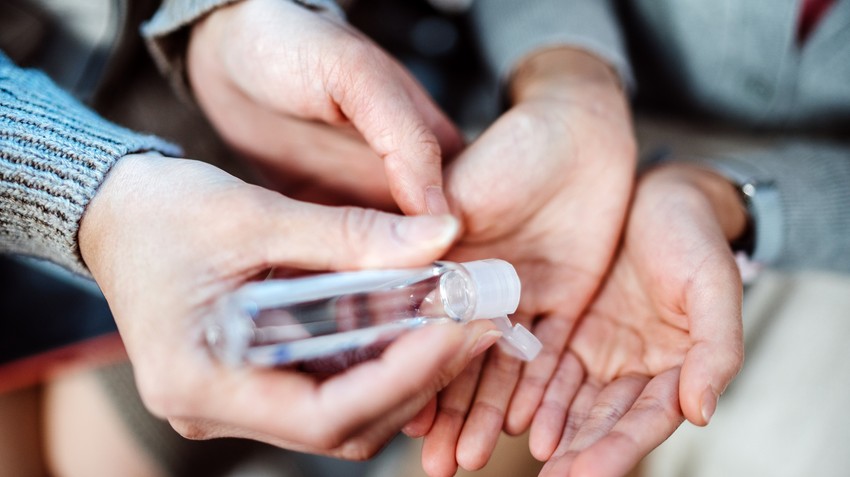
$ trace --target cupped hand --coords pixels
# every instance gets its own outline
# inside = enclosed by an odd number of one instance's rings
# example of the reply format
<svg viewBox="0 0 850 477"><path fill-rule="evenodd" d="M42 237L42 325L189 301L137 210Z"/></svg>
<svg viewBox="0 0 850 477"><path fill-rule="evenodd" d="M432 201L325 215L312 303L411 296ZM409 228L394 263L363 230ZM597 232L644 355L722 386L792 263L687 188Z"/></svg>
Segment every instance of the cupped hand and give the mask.
<svg viewBox="0 0 850 477"><path fill-rule="evenodd" d="M512 319L526 325L544 343L540 356L526 365L496 349L477 361L441 394L437 404L432 403L405 430L411 435L426 435L423 450L423 466L431 476L453 475L459 464L466 469L478 469L488 461L502 428L514 435L528 429L575 322L596 291L614 253L626 210L634 176L635 150L628 108L623 94L607 67L581 57L577 66L591 73L592 79L571 81L569 75L553 74L544 81L530 83L513 106L448 167L446 183L451 204L463 219L465 234L448 256L457 261L496 256L515 265L523 285L519 309ZM545 67L533 70L546 73Z"/></svg>
<svg viewBox="0 0 850 477"><path fill-rule="evenodd" d="M273 0L245 0L217 9L193 27L188 50L187 66L190 83L199 103L224 139L260 166L272 183L285 184L284 190L326 202L359 204L383 208L398 206L407 214L447 213L441 173L442 158L455 154L462 146L462 136L406 70L370 40L330 12L318 13L292 2Z"/></svg>
<svg viewBox="0 0 850 477"><path fill-rule="evenodd" d="M295 450L359 459L370 457L475 356L498 339L498 332L488 323L433 326L407 334L386 349L382 356L325 379L292 370L228 367L213 357L204 343L202 324L217 298L274 268L305 270L334 270L422 265L442 255L458 234L457 221L450 216L405 217L363 209L330 207L298 202L271 191L245 183L209 165L200 162L149 155L129 155L118 161L84 214L79 236L82 256L108 301L134 367L142 399L155 414L168 419L183 436L199 439L227 436L252 438Z"/></svg>
<svg viewBox="0 0 850 477"><path fill-rule="evenodd" d="M741 207L732 186L719 177L691 165L670 164L649 172L640 181L626 230L624 241L607 281L576 327L531 428L530 445L534 457L548 461L541 476L622 476L673 432L685 418L697 425L707 424L715 410L719 396L741 368L743 357L741 310L742 287L739 273L728 243L743 229Z"/></svg>

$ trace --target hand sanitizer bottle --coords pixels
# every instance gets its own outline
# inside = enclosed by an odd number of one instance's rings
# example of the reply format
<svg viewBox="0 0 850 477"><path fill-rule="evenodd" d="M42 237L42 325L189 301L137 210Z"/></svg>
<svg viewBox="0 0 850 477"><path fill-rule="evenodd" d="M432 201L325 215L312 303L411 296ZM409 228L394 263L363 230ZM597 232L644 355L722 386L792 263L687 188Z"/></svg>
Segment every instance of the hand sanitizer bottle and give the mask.
<svg viewBox="0 0 850 477"><path fill-rule="evenodd" d="M461 263L441 261L422 268L331 273L300 278L269 280L245 285L234 293L221 299L207 323L206 341L215 354L226 363L238 365L277 366L336 358L349 362L363 359L363 350L379 351L395 338L406 331L429 323L449 320L462 323L477 319L493 319L503 333L500 343L505 351L524 360L532 360L543 346L530 332L519 324L512 326L506 315L516 311L520 296L520 281L513 266L504 260L491 259ZM359 352L361 358L351 358Z"/></svg>

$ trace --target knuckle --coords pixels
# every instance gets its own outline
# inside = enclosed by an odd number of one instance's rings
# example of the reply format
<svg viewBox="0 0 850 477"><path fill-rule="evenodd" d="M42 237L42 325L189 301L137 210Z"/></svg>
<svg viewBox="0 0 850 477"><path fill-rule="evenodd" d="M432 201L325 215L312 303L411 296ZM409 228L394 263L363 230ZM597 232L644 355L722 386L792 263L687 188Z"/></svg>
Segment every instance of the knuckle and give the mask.
<svg viewBox="0 0 850 477"><path fill-rule="evenodd" d="M441 162L441 147L434 133L424 124L418 123L413 126L413 130L410 137L412 138L416 147L415 153L422 162L438 166Z"/></svg>
<svg viewBox="0 0 850 477"><path fill-rule="evenodd" d="M683 419L680 407L664 401L664 399L652 396L648 396L644 395L639 397L633 406L634 410L642 412L649 415L654 415L665 416L667 421L679 420Z"/></svg>
<svg viewBox="0 0 850 477"><path fill-rule="evenodd" d="M602 429L610 429L622 416L622 411L613 407L607 403L603 403L600 405L594 406L591 410L588 422Z"/></svg>
<svg viewBox="0 0 850 477"><path fill-rule="evenodd" d="M366 441L361 439L357 439L346 443L341 447L339 453L342 458L352 461L365 461L374 457L383 446L383 443L375 443Z"/></svg>
<svg viewBox="0 0 850 477"><path fill-rule="evenodd" d="M519 359L508 354L500 349L498 349L490 355L488 365L497 378L508 381L519 374L522 367L522 363Z"/></svg>
<svg viewBox="0 0 850 477"><path fill-rule="evenodd" d="M558 386L562 388L565 382L569 382L563 377L556 374L550 379L540 375L532 374L525 374L523 377L519 387L523 388L527 392L533 392L538 393L542 396L546 389L550 382L553 387Z"/></svg>
<svg viewBox="0 0 850 477"><path fill-rule="evenodd" d="M184 419L169 419L169 423L178 434L183 437L190 440L206 440L212 438L205 428L199 425L195 421Z"/></svg>
<svg viewBox="0 0 850 477"><path fill-rule="evenodd" d="M336 426L332 426L328 424L318 423L310 429L305 431L304 440L308 445L324 452L331 452L339 449L347 444L348 435Z"/></svg>
<svg viewBox="0 0 850 477"><path fill-rule="evenodd" d="M146 379L143 374L137 378L137 384L140 397L144 405L151 413L160 418L166 418L170 416L178 414L178 410L177 400L172 393L168 390L168 386L162 386L162 384L150 379Z"/></svg>
<svg viewBox="0 0 850 477"><path fill-rule="evenodd" d="M340 36L338 40L344 47L342 50L342 56L348 64L358 67L364 67L372 65L382 57L378 54L380 50L372 43L364 38L347 31L340 31Z"/></svg>
<svg viewBox="0 0 850 477"><path fill-rule="evenodd" d="M506 412L506 406L499 403L492 402L487 400L482 400L474 403L473 411L477 414L484 414L484 415L502 420Z"/></svg>
<svg viewBox="0 0 850 477"><path fill-rule="evenodd" d="M565 122L559 118L553 118L541 113L539 110L532 110L524 108L515 108L509 112L511 126L509 139L513 147L524 149L542 140L547 141L551 140L554 143L560 143L564 138L564 133L569 132L568 128L559 128L553 127L553 124L559 124ZM547 110L547 114L561 114L557 111L551 112Z"/></svg>
<svg viewBox="0 0 850 477"><path fill-rule="evenodd" d="M199 407L199 401L206 394L193 391L201 388L198 381L192 378L184 379L175 379L160 369L136 368L136 382L139 394L143 404L152 414L162 419L175 419L179 416L193 416Z"/></svg>
<svg viewBox="0 0 850 477"><path fill-rule="evenodd" d="M369 41L352 34L348 34L335 62L335 68L328 73L334 73L329 79L336 82L339 92L349 94L354 98L368 98L367 92L373 83L372 78L383 74L386 68L384 59L379 49Z"/></svg>
<svg viewBox="0 0 850 477"><path fill-rule="evenodd" d="M446 406L442 405L439 411L440 415L440 419L446 419L453 423L460 425L464 422L466 418L469 410L465 407L461 407L454 405L450 405Z"/></svg>
<svg viewBox="0 0 850 477"><path fill-rule="evenodd" d="M391 177L396 177L424 165L437 171L442 163L441 147L434 133L424 124L419 123L418 119L409 119L409 125L392 128L387 128L381 131L379 142L385 164L387 175Z"/></svg>
<svg viewBox="0 0 850 477"><path fill-rule="evenodd" d="M340 260L351 257L355 258L355 261L362 257L364 252L363 247L375 233L378 226L379 218L379 212L375 210L352 207L345 207L340 216L340 225L342 244L338 249L344 256L337 257Z"/></svg>

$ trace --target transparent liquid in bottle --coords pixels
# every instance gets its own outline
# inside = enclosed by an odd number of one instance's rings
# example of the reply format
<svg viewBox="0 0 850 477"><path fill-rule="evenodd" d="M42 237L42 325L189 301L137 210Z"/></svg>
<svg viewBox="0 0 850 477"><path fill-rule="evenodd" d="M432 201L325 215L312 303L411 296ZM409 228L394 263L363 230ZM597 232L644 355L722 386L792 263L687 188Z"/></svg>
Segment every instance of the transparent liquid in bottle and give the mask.
<svg viewBox="0 0 850 477"><path fill-rule="evenodd" d="M299 363L322 370L333 371L375 356L390 342L400 334L434 320L468 321L477 318L489 318L514 312L519 298L519 281L511 265L499 260L484 260L465 264L438 262L431 266L413 269L347 272L286 280L274 280L248 285L221 303L207 331L207 340L214 351L227 362L271 366Z"/></svg>

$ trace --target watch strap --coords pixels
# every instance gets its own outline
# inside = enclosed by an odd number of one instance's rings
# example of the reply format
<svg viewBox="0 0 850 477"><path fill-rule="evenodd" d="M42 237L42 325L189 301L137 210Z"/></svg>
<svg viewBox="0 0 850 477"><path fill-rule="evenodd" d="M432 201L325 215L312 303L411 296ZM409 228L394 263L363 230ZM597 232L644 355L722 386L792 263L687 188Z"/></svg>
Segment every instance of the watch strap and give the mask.
<svg viewBox="0 0 850 477"><path fill-rule="evenodd" d="M743 164L725 161L708 160L700 163L707 165L736 185L749 216L748 231L737 241L732 245L740 247L736 250L745 251L753 262L765 264L775 263L781 254L784 238L784 222L783 209L779 192L774 181L762 175Z"/></svg>

